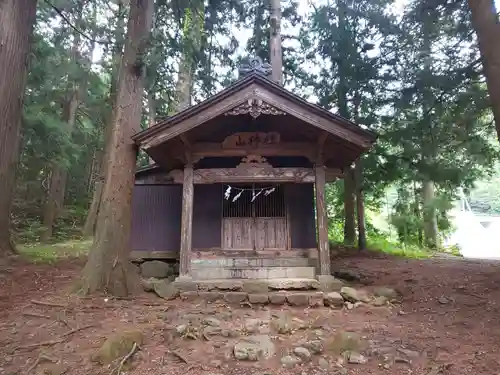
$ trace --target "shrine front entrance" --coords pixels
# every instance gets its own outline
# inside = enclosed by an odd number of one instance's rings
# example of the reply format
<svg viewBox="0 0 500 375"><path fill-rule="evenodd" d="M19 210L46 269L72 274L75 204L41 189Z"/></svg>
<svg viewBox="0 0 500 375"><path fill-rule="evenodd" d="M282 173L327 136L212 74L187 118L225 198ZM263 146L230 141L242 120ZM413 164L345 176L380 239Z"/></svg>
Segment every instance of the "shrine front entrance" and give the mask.
<svg viewBox="0 0 500 375"><path fill-rule="evenodd" d="M289 232L285 197L283 187L271 184L259 184L222 185L222 191L224 195L222 211L222 249L227 250L252 250L257 252L264 250L285 250L289 248Z"/></svg>

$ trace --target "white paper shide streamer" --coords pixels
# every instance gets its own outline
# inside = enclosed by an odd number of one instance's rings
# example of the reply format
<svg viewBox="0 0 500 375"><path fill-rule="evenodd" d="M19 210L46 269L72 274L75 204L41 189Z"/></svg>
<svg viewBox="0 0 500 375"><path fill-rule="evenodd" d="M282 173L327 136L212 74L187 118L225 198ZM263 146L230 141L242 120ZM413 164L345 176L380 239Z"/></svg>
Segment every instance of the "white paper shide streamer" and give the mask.
<svg viewBox="0 0 500 375"><path fill-rule="evenodd" d="M259 195L264 194L262 195L267 196L276 191L276 187L267 187L258 189L252 188L244 189L231 186L228 185L225 191L224 195L224 199L229 200L235 202L241 197L243 193L249 191L252 195L251 202L255 201ZM231 196L234 191L235 195Z"/></svg>

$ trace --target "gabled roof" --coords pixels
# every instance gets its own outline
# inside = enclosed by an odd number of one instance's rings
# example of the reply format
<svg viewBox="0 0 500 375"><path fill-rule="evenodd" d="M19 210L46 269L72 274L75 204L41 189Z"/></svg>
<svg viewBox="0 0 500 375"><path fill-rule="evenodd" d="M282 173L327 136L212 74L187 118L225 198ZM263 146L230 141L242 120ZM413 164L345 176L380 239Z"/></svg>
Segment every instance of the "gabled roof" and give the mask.
<svg viewBox="0 0 500 375"><path fill-rule="evenodd" d="M162 143L179 135L220 115L224 112L232 109L252 99L261 100L287 113L326 131L349 142L353 142L363 149L368 149L376 141L376 133L362 128L341 116L335 114L307 101L291 92L257 72L252 72L215 95L203 101L159 122L151 127L135 134L132 138L138 145L143 146L152 142L156 144ZM218 106L218 111L209 114L211 108ZM300 111L296 110L300 107Z"/></svg>

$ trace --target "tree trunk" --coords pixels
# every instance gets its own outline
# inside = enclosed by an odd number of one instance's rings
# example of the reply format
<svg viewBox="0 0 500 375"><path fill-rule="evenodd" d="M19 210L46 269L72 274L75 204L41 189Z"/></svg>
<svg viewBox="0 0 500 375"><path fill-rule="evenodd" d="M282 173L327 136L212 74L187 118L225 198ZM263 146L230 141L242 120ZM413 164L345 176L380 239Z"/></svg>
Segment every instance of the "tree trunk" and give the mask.
<svg viewBox="0 0 500 375"><path fill-rule="evenodd" d="M498 40L500 37L500 25L498 20L497 11L493 0L467 0L471 10L472 18L472 24L477 34L479 46L483 62L484 71L493 111L497 132L497 136L500 142L500 48L498 48Z"/></svg>
<svg viewBox="0 0 500 375"><path fill-rule="evenodd" d="M423 183L423 207L424 225L425 243L428 248L435 249L437 246L437 237L438 231L436 214L436 210L434 206L434 186L433 182L429 180L425 180Z"/></svg>
<svg viewBox="0 0 500 375"><path fill-rule="evenodd" d="M270 57L272 69L272 76L273 80L279 84L283 84L283 71L282 52L281 29L281 7L280 0L271 0L270 3L271 12L270 19Z"/></svg>
<svg viewBox="0 0 500 375"><path fill-rule="evenodd" d="M36 0L1 0L0 5L0 257L10 254L15 253L15 248L11 241L10 234L10 212L13 196L18 158L19 154L20 134L23 106L23 100L27 69L27 63L33 26L36 14Z"/></svg>
<svg viewBox="0 0 500 375"><path fill-rule="evenodd" d="M46 242L52 237L55 221L59 216L64 204L67 176L67 170L64 166L54 163L50 178L48 193L44 209L43 222L44 230L41 236L41 241ZM75 123L78 106L78 92L76 89L70 93L70 97L65 105L64 114L66 125L65 131L70 135L72 134Z"/></svg>
<svg viewBox="0 0 500 375"><path fill-rule="evenodd" d="M196 63L195 59L200 52L204 22L203 16L204 14L204 1L198 0L191 7L184 10L183 31L183 50L179 64L179 69L178 78L176 83L175 96L175 102L174 106L170 112L174 114L187 108L191 105L191 101L193 81L193 76Z"/></svg>
<svg viewBox="0 0 500 375"><path fill-rule="evenodd" d="M140 129L140 124L145 73L145 63L143 59L146 54L155 0L132 0L124 54L120 68L120 75L110 141L109 163L103 189L101 208L98 215L95 240L82 273L81 291L86 294L100 291L119 296L123 296L136 292L139 286L137 276L129 259L130 253L131 205L137 149L130 137Z"/></svg>
<svg viewBox="0 0 500 375"><path fill-rule="evenodd" d="M118 15L117 25L115 31L115 43L113 47L112 68L111 81L109 94L107 100L108 106L112 109L106 122L104 130L104 143L102 152L100 154L100 166L99 170L100 176L94 184L94 191L90 208L87 215L82 232L84 237L89 237L93 235L95 231L98 213L101 206L102 196L102 185L106 177L108 161L108 156L110 148L111 133L113 118L113 112L115 107L117 86L119 72L123 50L125 22L123 16L123 11L125 7L125 0L119 0L117 13Z"/></svg>
<svg viewBox="0 0 500 375"><path fill-rule="evenodd" d="M366 239L365 216L364 196L363 189L363 175L362 160L360 159L356 162L355 172L356 198L358 235L358 247L360 251L366 249L367 239Z"/></svg>
<svg viewBox="0 0 500 375"><path fill-rule="evenodd" d="M354 245L356 241L355 214L355 189L354 172L352 168L347 168L344 179L344 244L349 245Z"/></svg>

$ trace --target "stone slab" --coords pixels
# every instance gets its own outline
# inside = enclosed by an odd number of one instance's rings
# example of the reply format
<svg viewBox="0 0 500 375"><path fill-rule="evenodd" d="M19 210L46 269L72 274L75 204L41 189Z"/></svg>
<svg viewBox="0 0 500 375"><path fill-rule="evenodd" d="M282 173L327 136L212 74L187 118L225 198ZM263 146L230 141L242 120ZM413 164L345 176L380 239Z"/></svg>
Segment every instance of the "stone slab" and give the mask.
<svg viewBox="0 0 500 375"><path fill-rule="evenodd" d="M275 292L269 294L269 302L274 305L281 305L286 303L286 295L285 293Z"/></svg>
<svg viewBox="0 0 500 375"><path fill-rule="evenodd" d="M232 304L238 304L243 302L247 300L248 294L244 292L228 292L224 293L224 299L227 303Z"/></svg>
<svg viewBox="0 0 500 375"><path fill-rule="evenodd" d="M223 298L223 293L214 291L200 291L202 290L198 291L198 295L200 298L209 302L214 302L218 300L222 300Z"/></svg>
<svg viewBox="0 0 500 375"><path fill-rule="evenodd" d="M255 304L265 304L269 303L269 295L267 294L257 294L251 293L248 295L248 299L250 303Z"/></svg>
<svg viewBox="0 0 500 375"><path fill-rule="evenodd" d="M320 285L318 281L314 279L304 278L305 279L299 278L285 278L283 279L271 279L268 284L269 288L273 290L314 290L319 289Z"/></svg>
<svg viewBox="0 0 500 375"><path fill-rule="evenodd" d="M269 290L268 284L266 280L245 280L244 282L243 280L243 285L242 290L249 293L267 293Z"/></svg>

